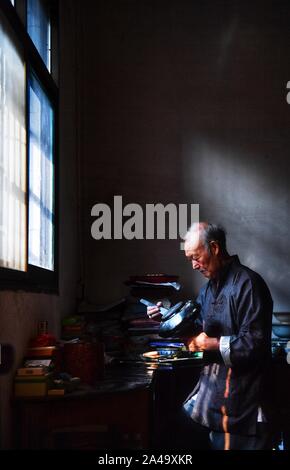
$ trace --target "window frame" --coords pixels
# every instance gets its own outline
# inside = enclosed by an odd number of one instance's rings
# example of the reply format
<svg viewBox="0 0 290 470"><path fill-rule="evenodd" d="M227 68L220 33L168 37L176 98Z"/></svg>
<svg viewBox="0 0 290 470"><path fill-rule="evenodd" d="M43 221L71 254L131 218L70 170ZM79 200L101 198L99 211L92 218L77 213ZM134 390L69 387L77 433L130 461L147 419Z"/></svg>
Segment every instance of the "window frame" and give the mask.
<svg viewBox="0 0 290 470"><path fill-rule="evenodd" d="M52 39L51 64L51 72L49 72L28 33L26 29L26 21L23 15L26 10L26 0L15 0L15 6L8 0L1 0L0 7L1 12L8 22L22 51L25 64L26 107L25 116L27 136L26 153L26 202L27 236L26 246L27 260L27 271L20 271L3 267L0 267L0 290L22 290L34 292L39 292L58 293L59 269L59 251L58 247L59 243L59 205L58 201L59 189L59 156L58 152L59 146L59 137L58 133L59 125L59 94L58 87L55 81L57 78L57 65L55 60L58 55L56 49L56 32L58 28L57 17L58 0L50 0L52 14L51 21ZM53 137L54 187L54 270L52 271L32 265L28 264L28 255L29 209L29 88L31 73L36 77L49 100L54 112Z"/></svg>

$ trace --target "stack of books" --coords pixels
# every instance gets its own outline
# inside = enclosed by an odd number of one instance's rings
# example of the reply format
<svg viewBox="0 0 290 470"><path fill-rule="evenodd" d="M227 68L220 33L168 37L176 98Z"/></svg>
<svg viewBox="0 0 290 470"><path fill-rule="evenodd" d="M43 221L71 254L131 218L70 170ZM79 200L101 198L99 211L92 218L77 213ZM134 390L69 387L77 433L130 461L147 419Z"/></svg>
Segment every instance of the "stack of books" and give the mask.
<svg viewBox="0 0 290 470"><path fill-rule="evenodd" d="M52 373L46 371L45 367L24 367L18 369L14 380L14 390L15 396L22 397L41 396L45 396L50 385L52 380Z"/></svg>
<svg viewBox="0 0 290 470"><path fill-rule="evenodd" d="M52 370L53 366L53 358L56 348L55 346L45 346L41 347L32 347L27 350L23 366L17 369L14 381L14 394L18 397L38 397L47 395L47 391L53 385L53 374Z"/></svg>
<svg viewBox="0 0 290 470"><path fill-rule="evenodd" d="M141 354L148 351L148 345L149 341L160 339L159 332L160 322L148 317L147 312L147 306L139 302L142 298L147 300L154 304L161 301L164 307L168 308L179 300L179 291L181 287L178 281L179 277L176 275L172 275L161 273L150 273L152 274L135 275L131 275L124 285L130 286L130 293L127 297L127 302L122 316L123 328L127 335L128 347L127 345L128 355L132 358L139 359Z"/></svg>

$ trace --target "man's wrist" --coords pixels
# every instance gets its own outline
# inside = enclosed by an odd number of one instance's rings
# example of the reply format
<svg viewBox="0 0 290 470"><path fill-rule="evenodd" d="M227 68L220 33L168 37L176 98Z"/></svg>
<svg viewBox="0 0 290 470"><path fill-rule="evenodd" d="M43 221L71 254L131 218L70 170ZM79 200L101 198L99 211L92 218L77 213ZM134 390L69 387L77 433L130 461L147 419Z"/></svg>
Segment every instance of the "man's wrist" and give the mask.
<svg viewBox="0 0 290 470"><path fill-rule="evenodd" d="M208 348L206 349L211 350L219 350L219 339L217 338L208 338Z"/></svg>

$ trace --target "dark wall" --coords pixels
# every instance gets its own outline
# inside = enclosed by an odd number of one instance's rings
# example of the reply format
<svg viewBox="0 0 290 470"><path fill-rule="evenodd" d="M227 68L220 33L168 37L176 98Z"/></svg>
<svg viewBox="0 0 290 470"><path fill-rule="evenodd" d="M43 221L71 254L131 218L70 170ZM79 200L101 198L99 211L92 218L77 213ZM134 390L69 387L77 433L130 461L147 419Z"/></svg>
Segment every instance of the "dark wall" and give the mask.
<svg viewBox="0 0 290 470"><path fill-rule="evenodd" d="M144 207L146 203L199 203L201 218L223 223L228 231L230 251L239 253L241 261L261 273L269 283L277 310L290 309L290 296L288 292L290 254L288 248L290 190L289 186L290 166L288 157L290 140L290 108L286 101L286 85L290 77L290 13L287 1L265 1L109 0L85 0L80 3L78 50L80 119L78 130L81 136L82 178L82 272L86 296L89 301L102 302L112 300L128 292L123 282L129 275L150 272L165 272L180 275L186 297L195 294L203 281L184 261L178 240L93 240L90 230L94 219L90 214L93 205L100 202L112 205L114 195L122 195L124 204L134 201Z"/></svg>

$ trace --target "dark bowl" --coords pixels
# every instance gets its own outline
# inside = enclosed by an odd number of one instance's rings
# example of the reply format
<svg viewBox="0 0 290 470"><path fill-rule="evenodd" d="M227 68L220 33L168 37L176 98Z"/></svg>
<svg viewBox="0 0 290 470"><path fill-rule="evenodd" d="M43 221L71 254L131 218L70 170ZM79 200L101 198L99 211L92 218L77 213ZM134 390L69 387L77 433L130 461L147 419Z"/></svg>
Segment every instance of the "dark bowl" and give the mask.
<svg viewBox="0 0 290 470"><path fill-rule="evenodd" d="M290 340L290 324L285 324L279 323L281 324L272 324L272 328L273 332L277 337L281 338L285 338Z"/></svg>
<svg viewBox="0 0 290 470"><path fill-rule="evenodd" d="M274 317L280 322L283 323L290 324L290 312L273 312Z"/></svg>

